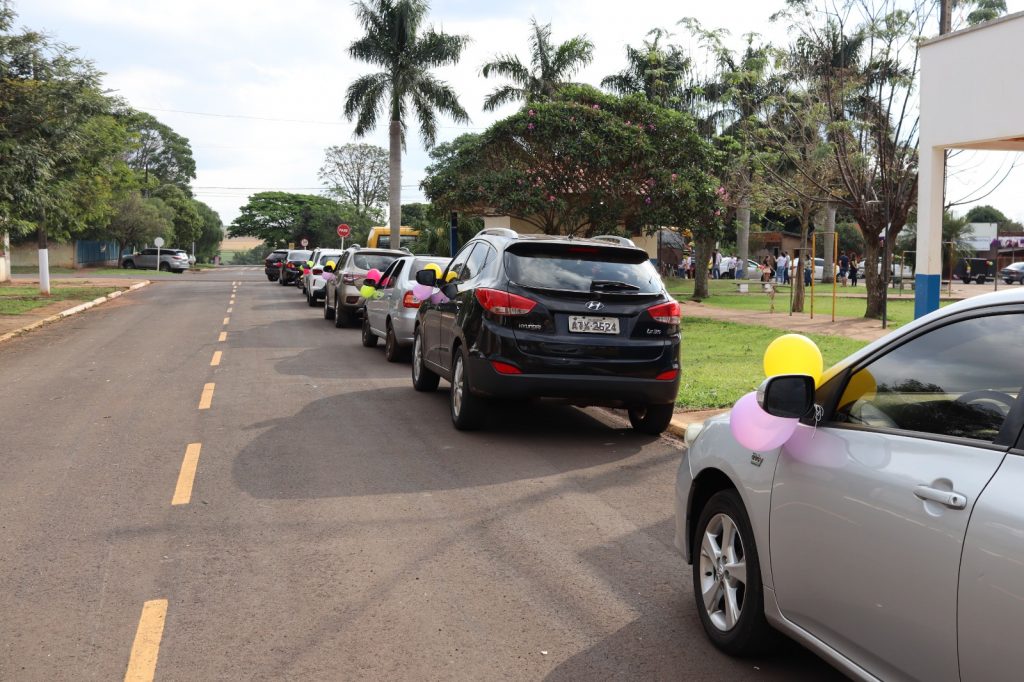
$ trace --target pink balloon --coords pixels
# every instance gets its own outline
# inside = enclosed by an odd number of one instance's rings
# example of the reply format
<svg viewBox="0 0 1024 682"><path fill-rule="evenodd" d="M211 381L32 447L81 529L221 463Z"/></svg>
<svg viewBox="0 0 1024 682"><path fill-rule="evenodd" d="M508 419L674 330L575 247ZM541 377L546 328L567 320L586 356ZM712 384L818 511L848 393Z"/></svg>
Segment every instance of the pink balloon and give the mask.
<svg viewBox="0 0 1024 682"><path fill-rule="evenodd" d="M793 435L799 420L776 417L767 413L758 405L755 392L750 392L739 399L730 412L730 430L738 442L745 448L756 451L769 451L781 446Z"/></svg>
<svg viewBox="0 0 1024 682"><path fill-rule="evenodd" d="M421 301L425 301L429 299L433 291L432 287L416 283L413 287L412 291L415 297Z"/></svg>
<svg viewBox="0 0 1024 682"><path fill-rule="evenodd" d="M431 295L430 299L432 303L439 304L447 302L450 300L444 293L439 290Z"/></svg>
<svg viewBox="0 0 1024 682"><path fill-rule="evenodd" d="M382 274L379 269L373 268L368 271L365 276L365 279L375 282L379 281Z"/></svg>

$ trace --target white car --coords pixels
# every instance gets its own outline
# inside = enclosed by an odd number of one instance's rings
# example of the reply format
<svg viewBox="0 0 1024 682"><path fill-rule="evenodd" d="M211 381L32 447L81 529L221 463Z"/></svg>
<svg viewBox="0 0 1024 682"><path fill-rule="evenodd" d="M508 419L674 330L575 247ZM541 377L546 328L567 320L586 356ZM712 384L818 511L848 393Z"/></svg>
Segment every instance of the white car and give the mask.
<svg viewBox="0 0 1024 682"><path fill-rule="evenodd" d="M302 289L305 293L308 305L314 307L325 298L325 289L326 281L323 275L323 267L329 260L339 264L341 255L345 252L341 249L317 249L310 258L315 262L309 273L302 276Z"/></svg>

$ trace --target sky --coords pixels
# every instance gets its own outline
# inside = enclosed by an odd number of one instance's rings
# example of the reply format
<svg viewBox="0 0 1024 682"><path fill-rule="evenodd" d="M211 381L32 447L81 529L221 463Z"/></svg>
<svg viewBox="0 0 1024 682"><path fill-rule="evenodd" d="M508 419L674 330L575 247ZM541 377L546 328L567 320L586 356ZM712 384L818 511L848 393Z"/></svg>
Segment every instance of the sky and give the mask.
<svg viewBox="0 0 1024 682"><path fill-rule="evenodd" d="M88 0L14 0L19 25L43 31L74 47L106 74L103 84L137 109L147 111L190 140L198 168L193 191L229 224L252 193L273 190L316 194L323 188L317 177L327 147L357 141L342 114L345 90L353 79L374 69L349 57L346 49L361 33L351 3L322 0ZM430 23L444 31L472 37L459 65L435 71L438 76L453 85L472 120L467 126L441 120L439 142L482 129L516 110L514 104L489 114L481 109L485 95L504 81L480 77L480 66L500 53L513 52L528 64L529 19L551 24L555 43L585 33L595 44L594 60L575 79L593 84L625 67L625 45L639 45L649 30L662 27L675 33L673 40L699 55L700 48L677 22L691 16L708 28L726 27L737 47L746 33L757 33L779 44L786 42L786 29L768 18L783 5L782 0L655 0L634 4L613 0L560 0L543 3L496 0L436 0L431 3ZM952 198L966 198L1015 161L1016 155L994 152L965 152L954 161L947 193ZM429 158L418 136L410 136L403 160L402 202L424 201L419 185ZM1024 223L1024 167L1013 170L1007 180L983 201ZM363 140L387 148L387 123ZM1024 0L1006 0L1010 12L1024 10Z"/></svg>

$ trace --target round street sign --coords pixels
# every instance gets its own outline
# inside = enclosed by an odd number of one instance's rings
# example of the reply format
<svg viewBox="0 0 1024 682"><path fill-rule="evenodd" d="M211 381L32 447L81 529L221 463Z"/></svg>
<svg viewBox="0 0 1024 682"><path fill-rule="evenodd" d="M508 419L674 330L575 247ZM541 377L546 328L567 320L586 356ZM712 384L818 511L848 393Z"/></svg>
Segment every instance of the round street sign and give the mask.
<svg viewBox="0 0 1024 682"><path fill-rule="evenodd" d="M348 224L340 224L337 228L337 233L339 237L345 238L350 236L351 230Z"/></svg>
<svg viewBox="0 0 1024 682"><path fill-rule="evenodd" d="M304 247L308 246L309 243L308 239L304 238L300 241L301 246Z"/></svg>
<svg viewBox="0 0 1024 682"><path fill-rule="evenodd" d="M165 242L163 238L161 237L156 237L154 240L154 245L158 248L163 246Z"/></svg>

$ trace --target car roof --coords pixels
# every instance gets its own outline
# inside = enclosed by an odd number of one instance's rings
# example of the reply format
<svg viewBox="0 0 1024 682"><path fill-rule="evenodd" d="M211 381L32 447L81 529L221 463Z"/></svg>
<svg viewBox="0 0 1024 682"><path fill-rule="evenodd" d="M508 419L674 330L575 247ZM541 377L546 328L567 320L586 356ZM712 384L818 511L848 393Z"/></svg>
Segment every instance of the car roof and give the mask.
<svg viewBox="0 0 1024 682"><path fill-rule="evenodd" d="M308 250L289 250L288 253L288 258L299 258L308 257L312 252Z"/></svg>

